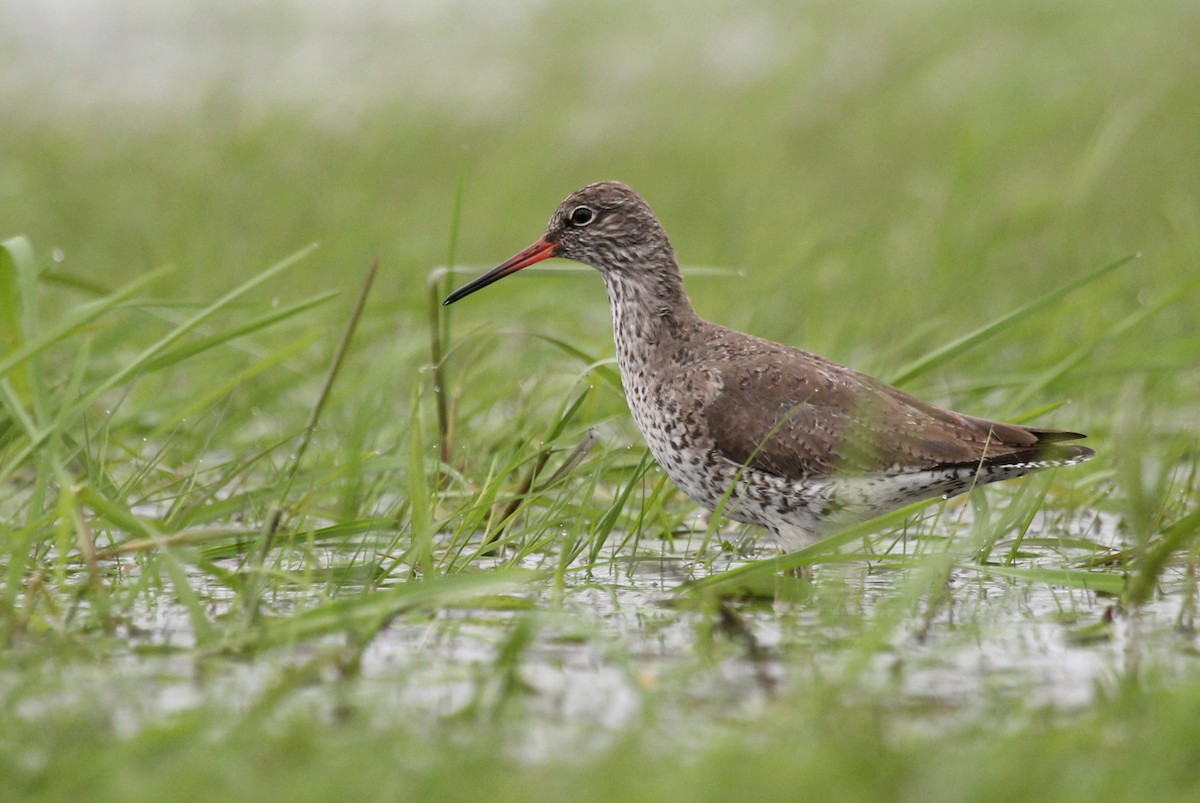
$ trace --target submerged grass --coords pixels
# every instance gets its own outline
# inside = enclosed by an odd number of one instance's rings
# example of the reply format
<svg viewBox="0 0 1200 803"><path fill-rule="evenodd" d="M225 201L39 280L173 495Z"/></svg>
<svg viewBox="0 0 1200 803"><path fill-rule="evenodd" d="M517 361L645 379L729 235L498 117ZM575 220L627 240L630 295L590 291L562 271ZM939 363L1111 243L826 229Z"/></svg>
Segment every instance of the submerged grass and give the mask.
<svg viewBox="0 0 1200 803"><path fill-rule="evenodd" d="M685 31L643 6L614 2L615 15L580 18L566 5L529 8L495 67L526 123L498 126L486 102L447 109L440 92L384 86L360 109L277 102L266 114L215 79L200 119L176 108L128 110L132 125L89 107L20 96L0 129L0 222L0 446L0 797L302 797L550 799L788 797L955 799L1189 799L1195 792L1196 565L1200 557L1200 334L1195 266L1200 262L1200 128L1193 112L1196 16L1179 4L1083 15L1026 4L985 9L938 2L844 9L706 4ZM510 279L452 317L438 304L451 283L531 239L558 198L585 181L610 177L631 181L657 206L685 263L729 268L687 271L688 288L707 317L832 355L960 409L1086 431L1101 456L1082 466L896 512L786 556L760 549L752 531L700 517L649 459L624 410L601 291L586 271L553 271ZM453 35L407 19L394 33L415 44ZM360 270L381 252L373 296ZM812 568L811 584L779 572Z"/></svg>

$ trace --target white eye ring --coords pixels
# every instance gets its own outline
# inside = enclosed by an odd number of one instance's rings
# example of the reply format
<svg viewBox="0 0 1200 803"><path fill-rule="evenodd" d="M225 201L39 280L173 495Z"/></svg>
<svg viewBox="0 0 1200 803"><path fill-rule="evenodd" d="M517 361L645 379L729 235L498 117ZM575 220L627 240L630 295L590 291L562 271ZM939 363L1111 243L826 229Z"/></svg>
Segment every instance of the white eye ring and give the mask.
<svg viewBox="0 0 1200 803"><path fill-rule="evenodd" d="M593 222L596 216L595 212L590 207L581 205L574 208L571 212L568 218L571 225L579 227L586 226Z"/></svg>

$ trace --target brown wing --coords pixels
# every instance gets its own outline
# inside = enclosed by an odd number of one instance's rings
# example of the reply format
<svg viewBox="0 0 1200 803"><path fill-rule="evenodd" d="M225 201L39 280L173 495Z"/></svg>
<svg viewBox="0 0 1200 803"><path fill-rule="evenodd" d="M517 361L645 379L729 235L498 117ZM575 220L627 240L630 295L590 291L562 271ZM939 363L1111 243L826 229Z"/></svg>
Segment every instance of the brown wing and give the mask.
<svg viewBox="0 0 1200 803"><path fill-rule="evenodd" d="M785 477L833 474L864 474L930 468L941 465L974 462L1027 451L1043 443L1082 437L1074 433L1032 429L967 416L937 407L865 375L819 357L765 341L757 341L740 354L730 350L727 359L712 365L721 380L701 412L718 449L732 461Z"/></svg>

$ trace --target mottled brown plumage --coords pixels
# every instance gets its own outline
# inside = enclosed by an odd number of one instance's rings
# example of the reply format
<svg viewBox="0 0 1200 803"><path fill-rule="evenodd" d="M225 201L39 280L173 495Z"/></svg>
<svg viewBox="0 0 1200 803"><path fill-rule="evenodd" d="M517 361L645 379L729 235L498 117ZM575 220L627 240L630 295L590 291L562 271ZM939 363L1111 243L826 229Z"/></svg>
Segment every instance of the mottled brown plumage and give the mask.
<svg viewBox="0 0 1200 803"><path fill-rule="evenodd" d="M1095 454L1088 448L1059 442L1085 437L1077 433L1025 427L981 419L942 409L868 376L818 356L704 321L694 311L684 291L674 251L653 212L631 188L616 182L600 182L573 193L557 208L541 240L449 296L447 304L544 258L565 257L589 264L602 274L611 304L618 362L631 411L658 462L687 494L710 510L722 505L731 518L768 527L789 549L807 544L836 524L883 513L920 499L958 494L976 485L1015 477L1033 470L1082 462Z"/></svg>

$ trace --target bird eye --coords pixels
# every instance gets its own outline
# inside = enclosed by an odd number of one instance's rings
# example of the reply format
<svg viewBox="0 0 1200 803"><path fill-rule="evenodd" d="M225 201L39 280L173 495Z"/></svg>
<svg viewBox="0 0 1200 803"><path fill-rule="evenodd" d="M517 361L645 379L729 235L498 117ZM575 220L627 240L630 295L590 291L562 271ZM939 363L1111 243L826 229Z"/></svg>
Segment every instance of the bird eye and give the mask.
<svg viewBox="0 0 1200 803"><path fill-rule="evenodd" d="M578 206L570 212L569 220L572 225L580 227L590 224L595 218L595 213L590 207L584 206Z"/></svg>

